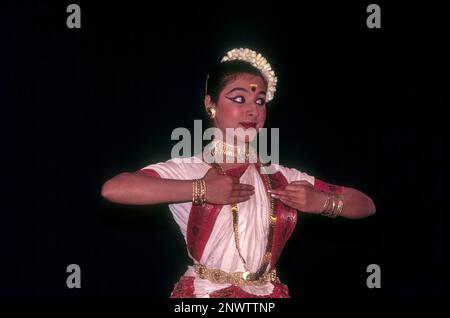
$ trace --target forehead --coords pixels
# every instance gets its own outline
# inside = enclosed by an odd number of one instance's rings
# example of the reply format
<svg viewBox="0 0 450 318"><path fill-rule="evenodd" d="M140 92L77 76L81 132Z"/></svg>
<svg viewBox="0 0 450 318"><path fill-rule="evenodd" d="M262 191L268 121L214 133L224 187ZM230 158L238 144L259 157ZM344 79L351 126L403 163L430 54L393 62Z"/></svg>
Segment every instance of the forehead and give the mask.
<svg viewBox="0 0 450 318"><path fill-rule="evenodd" d="M228 82L224 87L223 91L226 91L232 89L236 87L241 87L250 90L250 85L256 84L258 88L258 91L262 91L261 90L265 91L266 87L263 80L260 76L251 74L240 74L236 76L236 78Z"/></svg>

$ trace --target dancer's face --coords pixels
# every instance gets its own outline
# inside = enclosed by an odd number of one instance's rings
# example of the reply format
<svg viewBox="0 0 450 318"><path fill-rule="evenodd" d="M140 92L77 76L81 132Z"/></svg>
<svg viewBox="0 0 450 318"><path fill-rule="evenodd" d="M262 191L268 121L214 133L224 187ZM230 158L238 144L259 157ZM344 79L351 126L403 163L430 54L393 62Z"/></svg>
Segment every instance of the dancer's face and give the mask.
<svg viewBox="0 0 450 318"><path fill-rule="evenodd" d="M241 128L247 136L245 137L245 141L250 141L255 138L260 128L264 127L266 116L266 86L262 78L258 75L246 74L242 74L226 84L218 96L216 107L216 116L214 119L214 125L221 130L224 137L226 133L226 128L230 128L234 129ZM205 101L206 106L211 103L208 95ZM256 130L249 129L250 127Z"/></svg>

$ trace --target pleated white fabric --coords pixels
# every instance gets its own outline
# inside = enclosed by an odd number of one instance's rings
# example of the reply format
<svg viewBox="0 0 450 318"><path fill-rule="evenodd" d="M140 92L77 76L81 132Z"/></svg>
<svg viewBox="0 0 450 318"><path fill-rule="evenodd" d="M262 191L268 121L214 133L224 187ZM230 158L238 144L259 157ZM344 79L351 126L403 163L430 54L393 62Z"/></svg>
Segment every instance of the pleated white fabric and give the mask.
<svg viewBox="0 0 450 318"><path fill-rule="evenodd" d="M239 236L241 252L250 271L256 271L260 264L267 244L269 207L269 198L262 180L255 164L250 164L240 179L241 183L254 185L255 193L248 201L239 203ZM208 241L203 252L200 262L208 268L220 269L229 272L245 271L234 242L232 219L232 214L230 210L230 205L224 205L217 218ZM162 178L188 180L203 177L211 167L197 156L185 159L172 159L167 161L149 165L141 169L154 169ZM198 278L192 266L188 266L185 276L196 276L194 281L195 293L197 297L209 297L210 293L229 286L228 284L215 284L207 280ZM192 202L169 204L170 210L186 241L187 225ZM294 181L305 180L314 185L314 178L296 169L288 168L278 165L274 165L275 170L280 171L287 179L289 183ZM269 283L262 286L243 286L242 290L255 295L267 295L273 292L273 285Z"/></svg>

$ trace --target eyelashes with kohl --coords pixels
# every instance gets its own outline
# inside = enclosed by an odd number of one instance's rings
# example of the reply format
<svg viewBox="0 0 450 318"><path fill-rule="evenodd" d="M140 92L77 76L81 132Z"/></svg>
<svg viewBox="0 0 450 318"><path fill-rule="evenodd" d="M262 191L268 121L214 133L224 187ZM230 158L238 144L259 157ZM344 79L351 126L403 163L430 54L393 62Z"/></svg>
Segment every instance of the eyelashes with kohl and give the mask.
<svg viewBox="0 0 450 318"><path fill-rule="evenodd" d="M241 104L245 103L245 98L242 96L231 97L225 96L228 99L234 102ZM265 104L265 100L262 98L258 98L256 101L257 104L259 105L263 105Z"/></svg>

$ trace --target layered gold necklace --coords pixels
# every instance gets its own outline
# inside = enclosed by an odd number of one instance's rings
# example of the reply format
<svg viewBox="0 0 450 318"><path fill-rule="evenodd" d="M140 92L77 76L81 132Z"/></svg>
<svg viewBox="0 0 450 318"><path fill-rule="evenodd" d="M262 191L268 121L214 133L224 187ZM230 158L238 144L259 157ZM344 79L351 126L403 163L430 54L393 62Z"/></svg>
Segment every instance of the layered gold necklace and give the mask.
<svg viewBox="0 0 450 318"><path fill-rule="evenodd" d="M266 271L272 257L271 251L273 240L274 227L276 223L275 206L275 199L271 197L269 193L267 192L270 204L269 205L269 228L265 251L261 261L258 269L254 273L250 272L248 268L247 263L242 255L238 233L239 219L239 208L237 203L231 205L231 210L233 217L233 229L235 245L245 270L242 274L242 279L249 281L255 281L259 280ZM267 174L261 174L264 183L267 190L272 189L271 180ZM220 164L215 162L211 164L221 175L226 175ZM276 275L275 271L273 275Z"/></svg>

